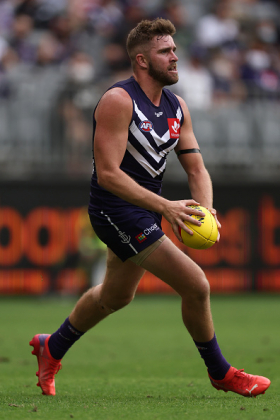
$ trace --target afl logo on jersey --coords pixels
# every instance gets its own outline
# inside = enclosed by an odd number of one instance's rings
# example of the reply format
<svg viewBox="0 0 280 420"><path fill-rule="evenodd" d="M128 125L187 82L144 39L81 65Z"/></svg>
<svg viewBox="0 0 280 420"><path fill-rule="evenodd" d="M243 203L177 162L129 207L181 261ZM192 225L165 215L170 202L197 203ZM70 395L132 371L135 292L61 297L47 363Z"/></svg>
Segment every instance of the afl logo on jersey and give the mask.
<svg viewBox="0 0 280 420"><path fill-rule="evenodd" d="M153 124L152 122L148 120L143 120L145 121L141 121L138 126L139 127L141 131L146 132L151 132L153 129Z"/></svg>

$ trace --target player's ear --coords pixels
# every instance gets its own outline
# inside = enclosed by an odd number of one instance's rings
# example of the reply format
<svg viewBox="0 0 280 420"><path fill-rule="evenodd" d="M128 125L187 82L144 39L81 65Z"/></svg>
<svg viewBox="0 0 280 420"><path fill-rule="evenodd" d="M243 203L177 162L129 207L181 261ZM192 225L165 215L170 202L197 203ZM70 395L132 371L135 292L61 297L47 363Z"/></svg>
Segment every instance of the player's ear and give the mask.
<svg viewBox="0 0 280 420"><path fill-rule="evenodd" d="M139 67L143 68L143 69L148 67L148 65L146 57L145 58L144 54L137 54L135 58L135 60Z"/></svg>

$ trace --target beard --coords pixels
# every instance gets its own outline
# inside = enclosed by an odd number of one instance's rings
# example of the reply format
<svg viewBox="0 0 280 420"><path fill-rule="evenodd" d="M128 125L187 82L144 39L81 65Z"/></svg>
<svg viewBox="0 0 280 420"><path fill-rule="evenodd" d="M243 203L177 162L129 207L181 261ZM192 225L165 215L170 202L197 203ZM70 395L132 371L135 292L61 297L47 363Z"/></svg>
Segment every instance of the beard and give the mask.
<svg viewBox="0 0 280 420"><path fill-rule="evenodd" d="M148 73L152 78L158 82L159 82L164 86L169 86L174 84L178 82L179 78L177 73L173 75L166 72L164 72L155 68L151 62L150 60L148 63L149 64Z"/></svg>

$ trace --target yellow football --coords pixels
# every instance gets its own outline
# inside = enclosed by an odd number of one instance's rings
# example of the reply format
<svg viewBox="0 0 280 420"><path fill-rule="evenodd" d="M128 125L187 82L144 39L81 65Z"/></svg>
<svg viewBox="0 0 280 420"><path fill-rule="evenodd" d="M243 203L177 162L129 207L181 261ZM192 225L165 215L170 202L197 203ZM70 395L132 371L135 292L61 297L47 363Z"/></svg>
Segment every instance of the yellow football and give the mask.
<svg viewBox="0 0 280 420"><path fill-rule="evenodd" d="M196 249L205 249L209 248L214 245L217 239L218 235L218 229L216 221L214 217L209 210L202 206L188 206L197 209L205 214L205 217L200 216L196 215L191 215L191 217L201 222L200 226L195 225L187 221L184 221L185 225L194 233L191 235L182 229L180 231L183 242L186 246Z"/></svg>

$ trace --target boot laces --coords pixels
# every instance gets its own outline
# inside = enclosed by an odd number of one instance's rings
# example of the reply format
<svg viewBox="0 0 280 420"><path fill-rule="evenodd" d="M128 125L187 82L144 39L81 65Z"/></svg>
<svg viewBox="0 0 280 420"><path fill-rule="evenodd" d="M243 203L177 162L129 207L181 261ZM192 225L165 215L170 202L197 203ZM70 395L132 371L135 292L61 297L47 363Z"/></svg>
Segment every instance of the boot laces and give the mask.
<svg viewBox="0 0 280 420"><path fill-rule="evenodd" d="M233 376L232 382L239 383L241 385L245 385L244 383L246 382L246 386L249 386L251 381L250 375L246 374L244 371L244 369L238 369L234 374L234 378Z"/></svg>
<svg viewBox="0 0 280 420"><path fill-rule="evenodd" d="M61 362L58 362L54 359L49 359L49 373L55 374L59 373L57 372L62 369L62 365Z"/></svg>

